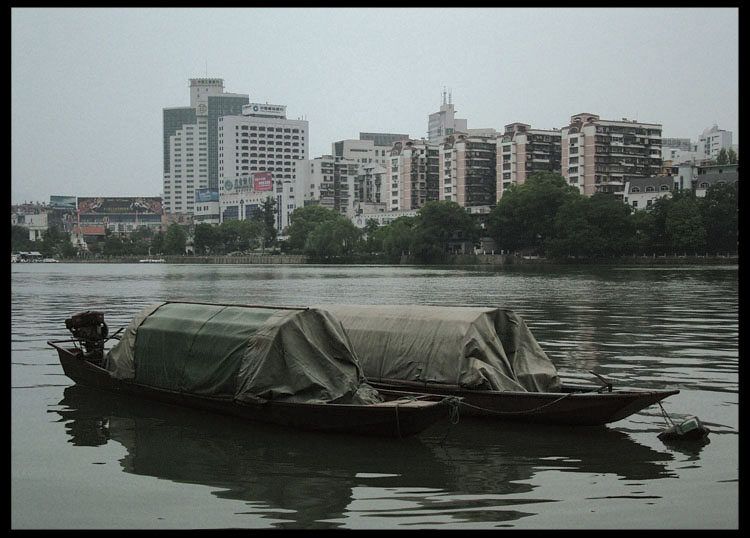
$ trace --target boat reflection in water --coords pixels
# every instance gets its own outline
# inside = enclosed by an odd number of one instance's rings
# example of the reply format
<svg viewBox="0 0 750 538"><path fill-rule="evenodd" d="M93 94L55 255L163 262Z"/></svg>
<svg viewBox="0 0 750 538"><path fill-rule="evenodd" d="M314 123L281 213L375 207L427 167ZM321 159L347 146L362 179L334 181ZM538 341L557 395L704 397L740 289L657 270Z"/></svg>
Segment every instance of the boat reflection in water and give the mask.
<svg viewBox="0 0 750 538"><path fill-rule="evenodd" d="M205 412L130 399L77 385L67 387L57 409L74 446L102 446L113 440L125 447L127 455L119 461L127 473L219 488L212 493L220 498L239 500L248 504L247 518L263 519L280 528L336 528L355 510L358 516L410 518L418 514L449 517L451 521L485 522L489 519L501 523L537 514L546 502L559 500L534 497L534 475L542 470L563 469L568 472L613 474L623 480L651 480L676 476L666 466L674 458L669 452L661 453L633 441L627 434L606 428L505 425L500 429L479 418L462 419L458 425L434 427L417 437L398 440L351 435L302 432L272 425L251 423ZM375 495L370 501L361 501L362 496Z"/></svg>

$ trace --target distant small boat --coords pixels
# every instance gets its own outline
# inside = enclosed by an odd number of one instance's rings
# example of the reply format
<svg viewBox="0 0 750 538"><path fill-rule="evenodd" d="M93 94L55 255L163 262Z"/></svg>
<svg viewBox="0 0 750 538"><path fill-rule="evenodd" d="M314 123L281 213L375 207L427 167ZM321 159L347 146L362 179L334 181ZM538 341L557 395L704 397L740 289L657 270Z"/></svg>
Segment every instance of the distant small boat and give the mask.
<svg viewBox="0 0 750 538"><path fill-rule="evenodd" d="M56 259L52 258L45 258L41 261L44 263L58 263L60 262Z"/></svg>
<svg viewBox="0 0 750 538"><path fill-rule="evenodd" d="M140 258L139 263L165 263L165 260L160 258L149 258L147 259L141 259Z"/></svg>
<svg viewBox="0 0 750 538"><path fill-rule="evenodd" d="M65 374L76 383L103 390L221 413L253 421L272 423L310 430L399 437L414 435L439 422L457 419L457 399L440 396L374 389L366 383L339 322L321 309L266 307L196 303L167 302L146 307L133 318L121 337L109 336L103 313L91 311L81 312L65 320L73 339L47 342L56 349ZM105 341L118 340L112 349L105 351Z"/></svg>

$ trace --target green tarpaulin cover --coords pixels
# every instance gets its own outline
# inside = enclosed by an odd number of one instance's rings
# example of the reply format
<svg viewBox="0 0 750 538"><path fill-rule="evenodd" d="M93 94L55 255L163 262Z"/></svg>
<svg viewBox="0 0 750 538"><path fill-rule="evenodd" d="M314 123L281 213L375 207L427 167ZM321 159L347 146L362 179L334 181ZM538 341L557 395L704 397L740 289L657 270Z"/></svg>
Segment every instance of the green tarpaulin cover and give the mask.
<svg viewBox="0 0 750 538"><path fill-rule="evenodd" d="M196 303L166 302L146 307L136 314L124 332L122 339L108 352L104 365L113 377L131 380L135 383L172 391L251 402L263 401L369 403L380 401L377 391L366 385L360 366L340 322L322 309L289 309Z"/></svg>
<svg viewBox="0 0 750 538"><path fill-rule="evenodd" d="M479 390L555 392L561 388L561 382L554 365L541 348L521 317L511 310L485 307L449 307L406 305L380 306L326 305L325 309L337 317L343 324L368 380L373 381L389 379L449 384Z"/></svg>

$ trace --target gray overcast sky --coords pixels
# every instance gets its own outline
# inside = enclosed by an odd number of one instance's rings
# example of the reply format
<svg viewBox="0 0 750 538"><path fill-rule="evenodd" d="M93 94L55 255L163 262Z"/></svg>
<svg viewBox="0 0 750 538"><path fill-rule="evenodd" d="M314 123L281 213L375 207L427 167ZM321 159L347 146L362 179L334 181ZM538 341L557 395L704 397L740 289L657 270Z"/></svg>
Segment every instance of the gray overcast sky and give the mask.
<svg viewBox="0 0 750 538"><path fill-rule="evenodd" d="M428 114L438 111L444 86L451 92L458 117L467 119L469 128L496 127L519 121L540 129L561 128L576 113L592 112L605 119L626 118L663 125L663 136L695 139L712 124L733 132L733 142L738 145L738 8L601 9L515 8L387 8L381 9L295 8L271 9L19 8L11 10L12 140L12 203L49 200L50 195L83 196L159 196L162 189L162 108L189 105L188 78L208 76L223 78L226 92L249 94L250 101L286 105L288 118L309 120L310 158L331 153L332 141L359 137L359 132L391 132L426 137Z"/></svg>

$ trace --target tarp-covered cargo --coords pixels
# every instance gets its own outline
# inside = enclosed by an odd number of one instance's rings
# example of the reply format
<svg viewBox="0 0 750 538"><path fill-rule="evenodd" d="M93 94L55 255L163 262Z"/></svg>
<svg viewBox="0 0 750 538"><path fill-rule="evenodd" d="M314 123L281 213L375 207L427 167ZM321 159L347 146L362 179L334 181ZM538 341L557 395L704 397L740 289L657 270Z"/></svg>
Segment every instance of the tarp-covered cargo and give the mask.
<svg viewBox="0 0 750 538"><path fill-rule="evenodd" d="M387 379L449 384L476 390L554 392L560 389L561 381L553 364L539 345L521 317L510 310L484 307L449 307L400 305L382 306L329 305L324 307L342 322L368 380L375 382Z"/></svg>
<svg viewBox="0 0 750 538"><path fill-rule="evenodd" d="M113 377L130 380L138 384L171 391L251 402L270 400L293 402L373 403L381 400L377 392L366 384L359 364L340 322L322 309L294 309L197 303L165 302L146 307L133 317L119 342L110 350L105 359L105 367Z"/></svg>

